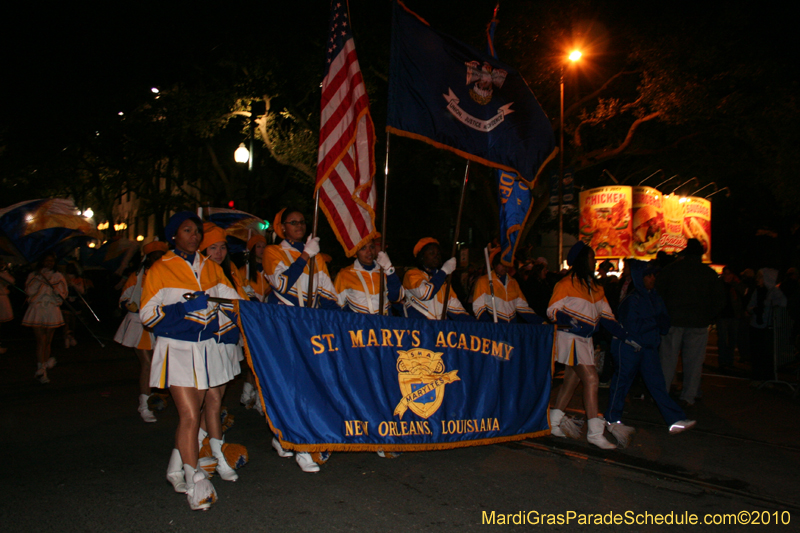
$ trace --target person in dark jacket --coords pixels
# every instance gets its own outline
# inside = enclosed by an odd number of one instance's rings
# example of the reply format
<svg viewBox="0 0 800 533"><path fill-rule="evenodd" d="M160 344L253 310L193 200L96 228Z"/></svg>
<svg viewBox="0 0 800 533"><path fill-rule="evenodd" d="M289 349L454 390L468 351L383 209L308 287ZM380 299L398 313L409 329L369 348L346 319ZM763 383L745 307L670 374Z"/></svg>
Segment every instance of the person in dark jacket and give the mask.
<svg viewBox="0 0 800 533"><path fill-rule="evenodd" d="M681 354L683 362L683 387L680 398L684 407L692 406L698 397L702 370L708 338L708 327L719 315L725 305L725 294L723 284L714 270L700 262L704 251L700 242L695 239L689 239L682 258L664 268L656 279L656 288L664 301L671 321L669 332L664 336L659 350L666 386L668 391L675 374L678 358Z"/></svg>
<svg viewBox="0 0 800 533"><path fill-rule="evenodd" d="M612 353L615 369L610 385L608 406L605 415L610 431L617 439L621 447L625 447L633 430L621 422L625 399L636 376L640 372L645 383L669 428L670 433L678 433L694 426L696 421L687 420L684 412L669 395L666 388L658 350L661 343L661 335L668 332L670 323L664 302L654 289L656 276L659 268L656 262L646 263L632 259L629 263L634 290L620 304L617 315L620 324L640 341L642 349L638 351L615 338L612 342Z"/></svg>

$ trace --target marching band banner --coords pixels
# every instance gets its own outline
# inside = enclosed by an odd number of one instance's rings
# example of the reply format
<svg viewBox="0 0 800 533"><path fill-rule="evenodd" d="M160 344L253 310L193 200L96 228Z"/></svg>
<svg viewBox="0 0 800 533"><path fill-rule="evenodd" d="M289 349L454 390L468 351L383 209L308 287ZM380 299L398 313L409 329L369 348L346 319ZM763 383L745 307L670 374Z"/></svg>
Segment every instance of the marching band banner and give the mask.
<svg viewBox="0 0 800 533"><path fill-rule="evenodd" d="M519 324L492 324L417 320L239 301L239 323L245 342L245 351L255 373L269 426L285 448L297 451L402 451L444 449L524 439L549 434L548 412L554 327Z"/></svg>

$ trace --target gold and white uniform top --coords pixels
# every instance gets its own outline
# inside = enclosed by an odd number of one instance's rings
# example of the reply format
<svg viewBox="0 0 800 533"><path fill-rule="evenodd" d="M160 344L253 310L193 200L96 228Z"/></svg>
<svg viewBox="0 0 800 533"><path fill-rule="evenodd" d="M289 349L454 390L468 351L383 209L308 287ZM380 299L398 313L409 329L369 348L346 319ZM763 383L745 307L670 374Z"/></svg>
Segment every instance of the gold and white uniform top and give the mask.
<svg viewBox="0 0 800 533"><path fill-rule="evenodd" d="M380 281L381 275L379 267L376 263L372 270L366 270L357 258L353 264L342 269L338 272L334 287L338 295L338 302L341 307L349 306L353 312L365 314L377 314L380 307ZM389 297L389 284L387 279L384 279L384 314L388 315L392 303ZM399 301L403 299L404 292L402 287L399 287Z"/></svg>
<svg viewBox="0 0 800 533"><path fill-rule="evenodd" d="M529 306L523 294L517 281L512 277L508 275L503 276L504 282L493 272L492 285L494 289L494 300L497 310L498 319L507 322L513 321L518 313L523 314L535 314ZM490 289L488 274L478 278L473 289L473 311L476 318L480 320L484 312L493 317L491 287Z"/></svg>
<svg viewBox="0 0 800 533"><path fill-rule="evenodd" d="M419 268L412 268L407 271L403 280L403 285L405 297L404 302L405 313L407 317L416 317L415 312L431 320L440 320L444 308L445 284L437 285L430 280L442 271L432 276ZM451 286L448 308L449 314L470 316L458 299Z"/></svg>
<svg viewBox="0 0 800 533"><path fill-rule="evenodd" d="M263 272L263 271L257 273L256 280L252 280L247 277L247 265L238 268L238 273L243 282L245 290L249 297L256 296L260 302L264 302L267 294L271 291L270 285Z"/></svg>
<svg viewBox="0 0 800 533"><path fill-rule="evenodd" d="M192 263L170 251L150 267L142 289L142 303L139 313L143 325L152 328L157 337L151 367L150 386L162 388L173 386L194 387L198 389L205 389L226 383L235 377L238 369L221 349L218 341L218 337L236 326L221 309L232 310L232 305L209 302L205 308L187 312L182 307L172 305L185 302L184 294L201 291L212 297L231 299L240 299L239 295L225 276L220 266L196 252Z"/></svg>
<svg viewBox="0 0 800 533"><path fill-rule="evenodd" d="M302 254L285 240L278 245L269 245L265 248L262 258L263 272L272 288L269 297L276 297L281 304L305 306L309 280L309 266L305 265L304 269L295 280L290 280L287 273L292 265ZM314 284L313 288L316 298L321 297L330 301L337 305L338 297L325 262L321 257L317 256L314 262Z"/></svg>

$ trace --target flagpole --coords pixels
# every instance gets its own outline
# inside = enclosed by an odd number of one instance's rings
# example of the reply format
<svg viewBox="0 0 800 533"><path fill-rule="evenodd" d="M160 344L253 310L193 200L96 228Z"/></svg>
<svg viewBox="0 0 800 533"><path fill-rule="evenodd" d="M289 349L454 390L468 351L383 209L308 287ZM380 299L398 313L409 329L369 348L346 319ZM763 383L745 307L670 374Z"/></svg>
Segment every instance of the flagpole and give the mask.
<svg viewBox="0 0 800 533"><path fill-rule="evenodd" d="M312 307L313 303L313 285L315 262L315 256L310 258L308 265L309 271L309 278L307 298L307 307ZM318 226L319 200L320 193L318 188L315 195L315 204L313 222L311 238L315 238Z"/></svg>
<svg viewBox="0 0 800 533"><path fill-rule="evenodd" d="M250 253L249 249L246 243L244 255L246 268L246 275L247 283L249 283L250 277L250 264L249 257ZM248 243L252 235L252 229L248 229Z"/></svg>
<svg viewBox="0 0 800 533"><path fill-rule="evenodd" d="M468 160L466 165L463 183L461 193L454 237L451 257L456 257L458 241L460 230L461 220L465 196L469 173L470 161ZM441 320L446 320L449 301L450 289L450 284L451 274L448 274L445 284L446 284L444 302Z"/></svg>
<svg viewBox="0 0 800 533"><path fill-rule="evenodd" d="M495 293L493 283L492 269L487 245L484 249L484 252L487 271L492 303L493 317L494 323L498 323L498 319L496 307Z"/></svg>
<svg viewBox="0 0 800 533"><path fill-rule="evenodd" d="M385 251L386 231L388 187L389 159L390 134L388 131L386 135L385 165L384 170L383 205L381 228L381 243L380 252ZM379 288L380 292L379 301L379 314L384 316L385 312L385 288L386 282L383 267L380 267L380 284Z"/></svg>

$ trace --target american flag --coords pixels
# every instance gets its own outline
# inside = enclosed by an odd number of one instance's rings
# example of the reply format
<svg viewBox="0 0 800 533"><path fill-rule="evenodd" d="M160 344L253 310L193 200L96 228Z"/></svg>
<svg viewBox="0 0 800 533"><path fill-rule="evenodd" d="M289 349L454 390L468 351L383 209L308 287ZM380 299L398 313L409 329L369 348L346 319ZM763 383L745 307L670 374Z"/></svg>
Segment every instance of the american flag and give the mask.
<svg viewBox="0 0 800 533"><path fill-rule="evenodd" d="M334 0L331 5L330 31L327 43L327 57L325 75L322 85L321 114L321 125L316 184L316 189L320 194L320 205L348 256L353 256L362 244L375 237L375 215L376 193L373 181L375 171L374 152L375 133L369 110L367 93L358 62L350 26L347 1Z"/></svg>

